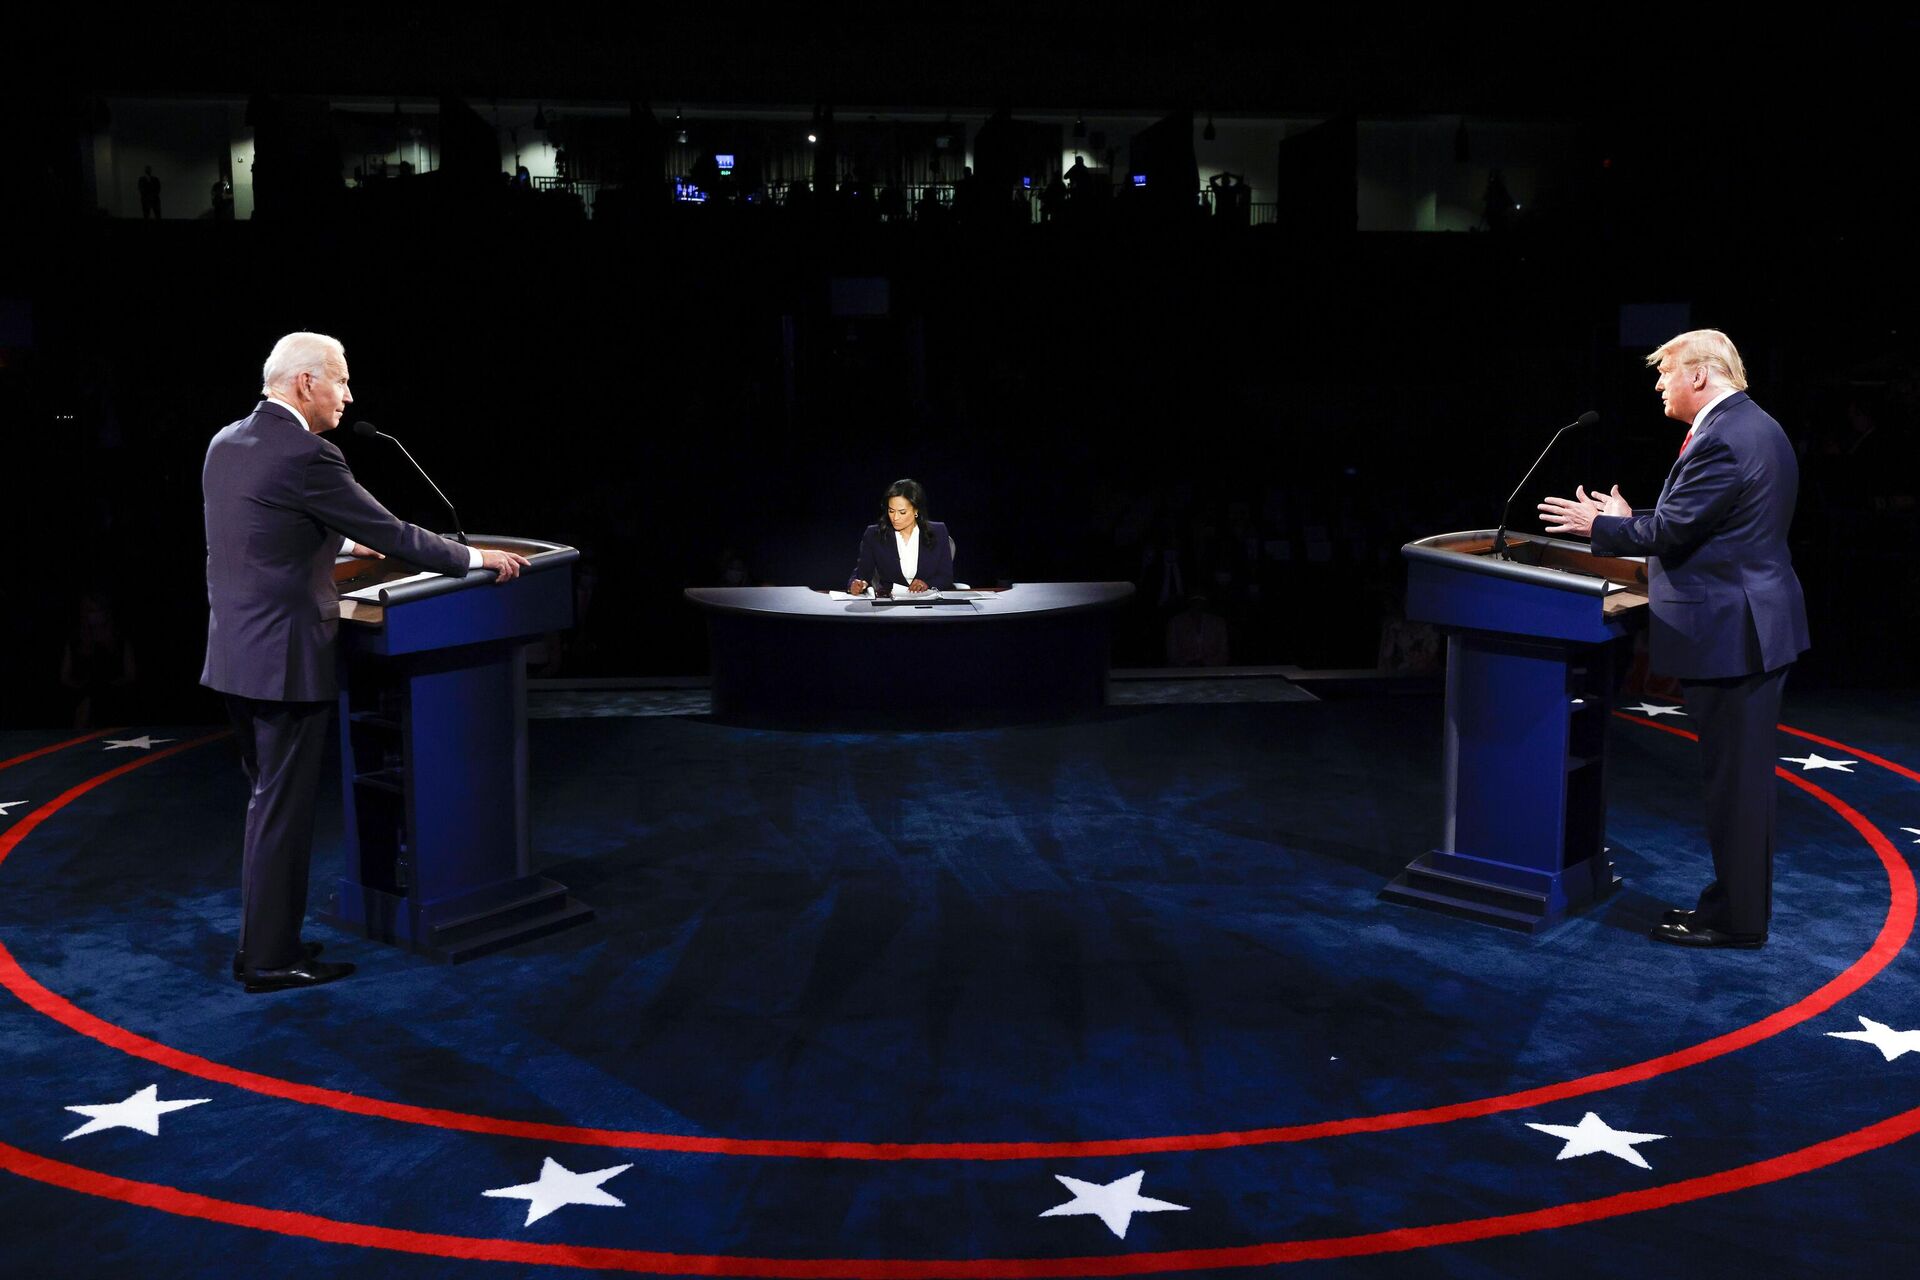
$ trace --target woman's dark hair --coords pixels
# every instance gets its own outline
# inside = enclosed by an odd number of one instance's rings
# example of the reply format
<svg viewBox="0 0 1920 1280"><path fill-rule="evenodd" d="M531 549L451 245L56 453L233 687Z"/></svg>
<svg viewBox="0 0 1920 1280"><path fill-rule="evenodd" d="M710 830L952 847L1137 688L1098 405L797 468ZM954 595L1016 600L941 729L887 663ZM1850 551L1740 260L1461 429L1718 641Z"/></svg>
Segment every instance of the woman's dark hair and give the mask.
<svg viewBox="0 0 1920 1280"><path fill-rule="evenodd" d="M914 508L917 523L923 523L926 518L926 502L924 490L919 483L909 478L903 478L890 485L883 497L881 527L885 529L890 527L887 515L887 506L891 499L897 497L903 498Z"/></svg>

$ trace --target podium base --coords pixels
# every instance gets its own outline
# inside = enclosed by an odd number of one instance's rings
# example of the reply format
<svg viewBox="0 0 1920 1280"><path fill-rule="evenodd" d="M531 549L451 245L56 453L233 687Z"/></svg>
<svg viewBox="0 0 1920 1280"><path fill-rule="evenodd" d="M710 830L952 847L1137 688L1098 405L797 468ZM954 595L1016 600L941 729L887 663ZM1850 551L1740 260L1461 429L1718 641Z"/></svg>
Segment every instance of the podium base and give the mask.
<svg viewBox="0 0 1920 1280"><path fill-rule="evenodd" d="M1593 857L1555 873L1539 872L1457 853L1430 851L1415 859L1379 892L1380 899L1531 934L1542 932L1592 902L1607 898L1623 881L1613 870L1611 845Z"/></svg>
<svg viewBox="0 0 1920 1280"><path fill-rule="evenodd" d="M460 963L589 922L594 918L593 908L571 897L566 886L541 876L528 876L422 906L405 896L342 879L320 918L329 925L445 963Z"/></svg>

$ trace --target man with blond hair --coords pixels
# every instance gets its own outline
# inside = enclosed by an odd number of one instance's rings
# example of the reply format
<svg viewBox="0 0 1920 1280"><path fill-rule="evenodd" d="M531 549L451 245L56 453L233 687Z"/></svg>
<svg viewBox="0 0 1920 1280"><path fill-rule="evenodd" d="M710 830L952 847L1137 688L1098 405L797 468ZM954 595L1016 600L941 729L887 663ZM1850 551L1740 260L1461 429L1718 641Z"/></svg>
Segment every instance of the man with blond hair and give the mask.
<svg viewBox="0 0 1920 1280"><path fill-rule="evenodd" d="M224 695L252 792L246 817L241 885L242 919L233 972L249 993L318 985L351 974L353 965L318 961L319 944L302 942L314 811L330 711L337 693L334 646L340 607L331 571L337 554L389 555L434 572L462 576L475 569L493 570L499 583L513 579L527 561L513 553L474 549L397 519L355 481L341 453L321 435L337 427L351 396L345 352L338 340L317 333L292 333L277 341L263 368L263 398L251 413L215 434L202 469L210 619L202 683Z"/></svg>
<svg viewBox="0 0 1920 1280"><path fill-rule="evenodd" d="M1714 878L1691 909L1672 909L1650 936L1658 941L1692 947L1761 947L1770 921L1775 821L1775 729L1788 668L1809 646L1806 610L1786 541L1797 495L1798 469L1793 448L1779 424L1748 397L1744 363L1726 334L1705 328L1680 334L1649 355L1667 416L1690 426L1654 509L1636 515L1616 486L1605 497L1577 488L1575 499L1547 498L1538 505L1550 532L1587 535L1595 554L1648 556L1651 667L1679 679L1700 740Z"/></svg>

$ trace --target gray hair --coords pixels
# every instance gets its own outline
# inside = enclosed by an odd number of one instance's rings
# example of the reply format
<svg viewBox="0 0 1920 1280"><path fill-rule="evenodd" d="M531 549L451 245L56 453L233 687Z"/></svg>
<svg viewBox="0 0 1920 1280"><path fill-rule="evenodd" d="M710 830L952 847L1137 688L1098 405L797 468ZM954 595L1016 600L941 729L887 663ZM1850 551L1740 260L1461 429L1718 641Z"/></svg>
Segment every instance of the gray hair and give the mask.
<svg viewBox="0 0 1920 1280"><path fill-rule="evenodd" d="M1748 382L1743 361L1730 339L1720 330L1702 329L1685 332L1669 340L1647 357L1647 365L1656 367L1669 358L1682 367L1707 366L1711 380L1738 390L1747 390Z"/></svg>
<svg viewBox="0 0 1920 1280"><path fill-rule="evenodd" d="M313 332L296 332L285 335L276 342L262 368L263 395L303 373L323 375L334 362L344 363L344 346L333 337Z"/></svg>

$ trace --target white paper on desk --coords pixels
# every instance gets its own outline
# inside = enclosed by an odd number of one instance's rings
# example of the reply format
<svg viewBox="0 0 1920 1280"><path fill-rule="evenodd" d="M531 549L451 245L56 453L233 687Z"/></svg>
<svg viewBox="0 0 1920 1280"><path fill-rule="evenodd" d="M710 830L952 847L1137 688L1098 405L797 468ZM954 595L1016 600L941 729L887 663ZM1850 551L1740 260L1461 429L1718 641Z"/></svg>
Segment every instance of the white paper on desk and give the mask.
<svg viewBox="0 0 1920 1280"><path fill-rule="evenodd" d="M871 593L853 594L837 590L830 590L828 593L830 600L841 601L869 600L873 598Z"/></svg>
<svg viewBox="0 0 1920 1280"><path fill-rule="evenodd" d="M419 573L347 592L342 593L341 599L357 600L378 603L380 599L380 592L404 585L444 576L429 571Z"/></svg>

